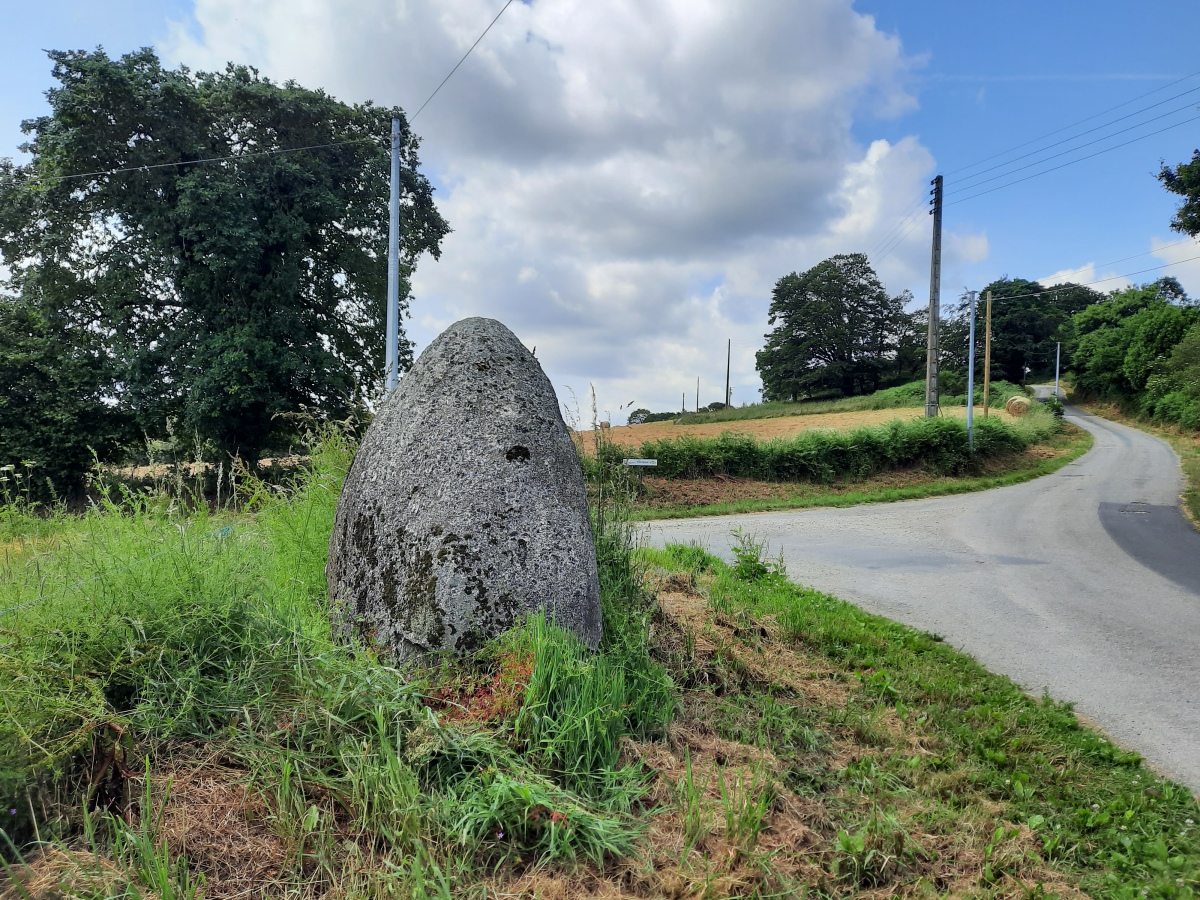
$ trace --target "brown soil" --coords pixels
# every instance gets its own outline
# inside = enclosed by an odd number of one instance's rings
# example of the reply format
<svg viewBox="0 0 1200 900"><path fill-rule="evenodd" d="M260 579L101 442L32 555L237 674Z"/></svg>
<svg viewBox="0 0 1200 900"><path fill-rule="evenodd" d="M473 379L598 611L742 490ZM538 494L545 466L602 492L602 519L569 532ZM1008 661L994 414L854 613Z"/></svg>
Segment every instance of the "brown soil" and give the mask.
<svg viewBox="0 0 1200 900"><path fill-rule="evenodd" d="M686 425L669 422L658 422L629 426L617 426L605 430L609 439L618 446L637 447L646 441L671 439L687 435L699 437L716 437L726 432L750 435L761 440L794 436L802 431L814 429L846 430L867 425L875 425L898 420L906 420L923 416L923 408L895 408L891 409L781 417ZM593 452L595 435L591 432L581 432L580 437L586 452ZM966 409L948 408L943 413L962 418L966 413ZM1005 413L994 410L990 413L1005 419L1012 418ZM977 408L976 415L981 415L981 409Z"/></svg>

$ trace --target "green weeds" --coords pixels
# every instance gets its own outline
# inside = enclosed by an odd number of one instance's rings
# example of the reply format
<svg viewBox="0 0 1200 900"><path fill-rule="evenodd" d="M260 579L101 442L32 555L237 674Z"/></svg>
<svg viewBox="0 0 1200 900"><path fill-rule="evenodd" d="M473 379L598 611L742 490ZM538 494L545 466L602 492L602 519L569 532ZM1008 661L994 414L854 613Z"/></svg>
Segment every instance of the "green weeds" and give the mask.
<svg viewBox="0 0 1200 900"><path fill-rule="evenodd" d="M399 671L369 648L336 643L328 621L324 567L337 496L354 447L336 433L325 435L308 466L283 487L243 478L238 510L217 510L160 494L106 495L79 517L40 517L10 503L4 510L5 533L29 549L8 557L0 582L0 776L5 834L37 875L79 847L119 868L126 895L192 898L207 875L207 893L257 892L263 884L222 885L211 860L184 858L179 843L152 827L168 810L186 819L190 794L162 795L129 790L140 759L159 766L221 764L222 777L244 788L254 814L230 809L261 845L277 848L263 871L283 894L358 896L461 896L454 883L474 883L501 864L598 863L631 853L641 834L645 772L621 761L622 740L660 736L673 713L674 686L650 651L651 602L632 554L633 532L620 491L602 491L594 512L604 631L601 653L588 652L572 635L535 616L471 659ZM481 689L504 678L508 697L496 715L476 716L452 679Z"/></svg>
<svg viewBox="0 0 1200 900"><path fill-rule="evenodd" d="M706 702L723 737L764 747L789 764L782 779L792 789L824 803L832 819L830 870L847 884L863 888L921 882L935 853L955 860L958 844L971 847L971 882L979 890L997 890L1017 882L1035 888L1029 872L1054 873L1099 898L1192 898L1200 888L1200 806L1188 790L1144 769L1137 754L1124 751L1078 722L1069 705L1029 696L1009 680L989 672L939 639L869 614L836 598L790 583L754 537L736 533L732 566L683 545L641 552L646 560L669 571L695 571L710 605L726 614L776 622L777 639L840 674L846 689L844 699L815 704L798 702L779 686Z"/></svg>

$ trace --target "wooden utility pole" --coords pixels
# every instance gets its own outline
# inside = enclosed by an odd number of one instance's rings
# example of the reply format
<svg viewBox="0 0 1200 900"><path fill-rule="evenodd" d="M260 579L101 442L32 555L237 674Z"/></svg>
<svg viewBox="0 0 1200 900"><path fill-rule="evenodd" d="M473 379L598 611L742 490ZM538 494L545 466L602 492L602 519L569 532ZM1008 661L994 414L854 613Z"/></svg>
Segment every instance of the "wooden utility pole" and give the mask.
<svg viewBox="0 0 1200 900"><path fill-rule="evenodd" d="M730 370L731 348L731 339L728 339L727 344L727 367L725 387L725 398L724 402L727 409L730 404Z"/></svg>
<svg viewBox="0 0 1200 900"><path fill-rule="evenodd" d="M933 179L932 202L933 227L929 313L927 341L927 359L925 413L927 418L937 417L939 413L939 386L938 382L939 366L940 294L943 176L938 175Z"/></svg>
<svg viewBox="0 0 1200 900"><path fill-rule="evenodd" d="M989 289L986 299L985 350L984 357L983 390L983 417L987 418L989 414L990 396L990 363L991 329L992 293Z"/></svg>

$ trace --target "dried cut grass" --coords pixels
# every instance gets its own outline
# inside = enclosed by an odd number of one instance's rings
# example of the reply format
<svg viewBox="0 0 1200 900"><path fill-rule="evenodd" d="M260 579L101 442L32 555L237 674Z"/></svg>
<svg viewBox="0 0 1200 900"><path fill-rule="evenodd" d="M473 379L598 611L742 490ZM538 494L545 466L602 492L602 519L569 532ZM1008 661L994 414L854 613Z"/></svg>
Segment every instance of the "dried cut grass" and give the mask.
<svg viewBox="0 0 1200 900"><path fill-rule="evenodd" d="M165 840L173 855L186 855L191 868L205 877L205 900L229 900L242 897L277 896L284 890L280 879L287 857L285 846L270 826L270 811L260 795L248 787L246 773L214 763L156 773L152 778L155 792L167 797L158 828L160 838Z"/></svg>
<svg viewBox="0 0 1200 900"><path fill-rule="evenodd" d="M0 900L70 900L77 897L124 896L123 886L128 882L125 872L110 860L89 852L50 847L35 859L14 869L15 883L0 884ZM144 900L156 900L157 895L143 888L139 893Z"/></svg>

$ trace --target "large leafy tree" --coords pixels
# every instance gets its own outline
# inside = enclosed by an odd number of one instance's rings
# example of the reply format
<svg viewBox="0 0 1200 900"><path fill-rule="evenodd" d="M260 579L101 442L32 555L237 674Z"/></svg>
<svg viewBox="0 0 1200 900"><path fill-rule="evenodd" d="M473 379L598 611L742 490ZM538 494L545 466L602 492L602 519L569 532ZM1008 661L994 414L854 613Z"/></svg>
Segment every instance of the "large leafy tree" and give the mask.
<svg viewBox="0 0 1200 900"><path fill-rule="evenodd" d="M1200 316L1200 310L1191 305L1175 279L1165 278L1158 282L1115 292L1102 302L1089 307L1074 317L1074 326L1078 339L1072 358L1077 387L1086 394L1123 400L1133 399L1144 389L1156 373L1169 371L1173 352Z"/></svg>
<svg viewBox="0 0 1200 900"><path fill-rule="evenodd" d="M1067 341L1071 338L1070 324L1074 315L1103 299L1103 295L1082 285L1067 283L1048 288L1035 281L1005 277L989 284L980 293L977 327L979 342L982 347L983 305L989 290L992 294L992 375L1016 383L1024 381L1026 368L1040 373L1053 368L1056 341ZM965 305L961 303L954 311L954 316L964 315ZM982 349L977 362L982 363Z"/></svg>
<svg viewBox="0 0 1200 900"><path fill-rule="evenodd" d="M95 345L115 370L110 397L150 434L161 434L169 422L229 452L251 457L288 434L284 414L304 409L332 418L352 411L381 368L385 286L390 119L403 110L341 103L321 91L269 81L250 68L231 65L218 74L166 69L148 48L113 60L103 52L51 52L57 86L48 92L51 114L24 123L31 163L0 167L0 255L11 271L8 287L20 303L59 318L78 344ZM417 138L402 125L402 304L407 307L409 275L422 253L436 255L448 228L433 204L431 184L418 170ZM401 365L411 361L411 345L401 339Z"/></svg>
<svg viewBox="0 0 1200 900"><path fill-rule="evenodd" d="M897 345L909 322L903 311L908 295L889 297L864 253L833 256L801 274L794 272L779 279L774 288L768 322L775 328L766 335L766 345L757 355L757 367L764 385L764 397L769 400L794 400L824 392L839 391L847 396L876 389L890 367L895 366Z"/></svg>
<svg viewBox="0 0 1200 900"><path fill-rule="evenodd" d="M1171 223L1172 229L1195 237L1200 234L1200 149L1196 149L1190 162L1177 165L1173 168L1165 165L1161 168L1158 177L1166 189L1184 198Z"/></svg>
<svg viewBox="0 0 1200 900"><path fill-rule="evenodd" d="M8 297L0 297L0 424L0 466L9 467L0 493L31 495L42 499L52 492L74 494L82 487L81 474L91 466L94 456L107 457L131 437L129 415L115 406L110 392L115 379L112 363L96 334L70 332L67 318ZM17 476L30 480L18 484Z"/></svg>

